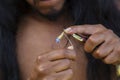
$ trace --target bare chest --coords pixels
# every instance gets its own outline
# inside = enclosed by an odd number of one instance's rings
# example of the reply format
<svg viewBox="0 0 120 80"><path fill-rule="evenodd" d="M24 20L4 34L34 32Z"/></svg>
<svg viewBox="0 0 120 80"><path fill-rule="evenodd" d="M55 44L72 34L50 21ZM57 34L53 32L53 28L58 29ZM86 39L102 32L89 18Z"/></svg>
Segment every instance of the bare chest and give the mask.
<svg viewBox="0 0 120 80"><path fill-rule="evenodd" d="M59 48L63 48L66 45L67 41L66 39L63 39L60 45L57 45L55 42L56 37L63 31L63 28L58 28L61 26L55 26L48 24L43 24L37 25L33 24L35 25L29 23L29 25L25 26L24 26L18 30L18 33L16 38L17 40L17 57L19 65L20 72L21 78L21 80L27 80L27 79L32 71L34 64L35 61L38 56L45 53L46 52ZM76 61L71 64L73 66L73 70L75 74L74 75L74 79L72 80L87 80L85 79L86 77L86 59L83 52L83 49L79 49L82 51L76 51L79 52L75 54L77 54L77 58Z"/></svg>
<svg viewBox="0 0 120 80"><path fill-rule="evenodd" d="M57 36L61 33L62 29L61 30L56 28L57 29L49 29L43 28L43 25L41 25L42 27L41 29L36 27L27 29L25 29L18 31L17 40L17 56L19 64L20 71L22 80L26 80L28 76L29 76L31 72L35 61L38 56L45 53L46 52L50 51L51 50L59 48L60 46L56 45L55 40ZM62 45L61 43L61 47L65 45L64 44L66 43L66 40L63 40ZM46 27L45 25L44 27Z"/></svg>

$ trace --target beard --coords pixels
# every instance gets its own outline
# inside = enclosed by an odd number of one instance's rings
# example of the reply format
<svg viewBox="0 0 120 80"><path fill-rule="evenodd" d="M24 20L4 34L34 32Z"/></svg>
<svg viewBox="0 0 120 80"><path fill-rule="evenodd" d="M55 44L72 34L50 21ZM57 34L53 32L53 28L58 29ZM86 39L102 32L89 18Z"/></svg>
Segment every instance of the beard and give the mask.
<svg viewBox="0 0 120 80"><path fill-rule="evenodd" d="M56 20L63 14L67 11L66 10L67 6L65 6L66 4L66 2L65 2L62 9L59 11L53 8L51 8L50 12L46 14L41 13L36 7L32 7L32 10L40 16L41 16L49 20L55 21ZM37 1L33 3L35 4L36 6Z"/></svg>
<svg viewBox="0 0 120 80"><path fill-rule="evenodd" d="M56 9L51 9L51 12L47 14L42 14L41 12L37 11L36 11L38 15L43 17L49 20L55 21L56 20L63 14L64 14L65 10L63 9L60 11L54 10Z"/></svg>

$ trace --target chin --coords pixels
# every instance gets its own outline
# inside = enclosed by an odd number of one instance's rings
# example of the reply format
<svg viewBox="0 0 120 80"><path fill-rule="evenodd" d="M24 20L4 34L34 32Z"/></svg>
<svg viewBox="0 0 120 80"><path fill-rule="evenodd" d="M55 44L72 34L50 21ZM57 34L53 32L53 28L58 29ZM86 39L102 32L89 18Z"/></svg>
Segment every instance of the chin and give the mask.
<svg viewBox="0 0 120 80"><path fill-rule="evenodd" d="M36 4L40 7L44 8L48 7L52 7L53 5L53 7L62 6L64 4L65 0L37 0Z"/></svg>
<svg viewBox="0 0 120 80"><path fill-rule="evenodd" d="M36 1L34 6L38 11L39 9L40 13L47 15L48 14L52 14L59 13L59 11L61 11L65 4L65 0L34 0Z"/></svg>
<svg viewBox="0 0 120 80"><path fill-rule="evenodd" d="M57 20L64 12L64 9L60 10L52 9L49 11L41 11L37 10L36 13L37 11L38 15L53 21Z"/></svg>
<svg viewBox="0 0 120 80"><path fill-rule="evenodd" d="M48 19L53 21L57 20L60 15L62 14L61 11L51 11L53 12L49 12L45 13L39 12L39 15L44 17Z"/></svg>
<svg viewBox="0 0 120 80"><path fill-rule="evenodd" d="M51 6L47 7L49 6L44 7L46 6L42 7L38 5L34 6L34 8L39 15L49 19L52 20L56 20L59 16L65 12L65 4L58 7L59 6Z"/></svg>

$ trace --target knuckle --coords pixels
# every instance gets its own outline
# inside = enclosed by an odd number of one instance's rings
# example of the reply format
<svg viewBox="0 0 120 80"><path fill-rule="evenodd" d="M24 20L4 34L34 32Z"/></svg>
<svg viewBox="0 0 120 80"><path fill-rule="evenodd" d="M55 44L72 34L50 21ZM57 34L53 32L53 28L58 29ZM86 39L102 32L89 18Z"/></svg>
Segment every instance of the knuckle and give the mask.
<svg viewBox="0 0 120 80"><path fill-rule="evenodd" d="M97 57L101 57L101 53L98 49L96 52Z"/></svg>
<svg viewBox="0 0 120 80"><path fill-rule="evenodd" d="M45 73L45 68L42 66L37 66L37 71L40 73Z"/></svg>
<svg viewBox="0 0 120 80"><path fill-rule="evenodd" d="M88 44L84 46L84 48L85 52L90 53L92 53L92 50ZM76 56L77 58L77 55Z"/></svg>
<svg viewBox="0 0 120 80"><path fill-rule="evenodd" d="M99 58L104 58L106 53L105 52L105 51L99 49L98 51L97 49L97 54Z"/></svg>
<svg viewBox="0 0 120 80"><path fill-rule="evenodd" d="M104 63L108 64L112 64L112 60L106 58L106 59L103 60Z"/></svg>
<svg viewBox="0 0 120 80"><path fill-rule="evenodd" d="M91 51L89 51L87 46L85 44L84 49L85 51L89 53ZM76 56L77 58L77 55Z"/></svg>
<svg viewBox="0 0 120 80"><path fill-rule="evenodd" d="M91 44L92 45L96 44L97 43L95 38L93 37L95 36L91 36L89 39L89 41Z"/></svg>
<svg viewBox="0 0 120 80"><path fill-rule="evenodd" d="M41 60L42 58L42 56L38 56L37 59L37 60Z"/></svg>
<svg viewBox="0 0 120 80"><path fill-rule="evenodd" d="M107 64L111 64L110 63L107 59L104 59L103 62Z"/></svg>
<svg viewBox="0 0 120 80"><path fill-rule="evenodd" d="M42 60L42 56L38 56L36 59L36 63L39 64L40 64L41 60Z"/></svg>
<svg viewBox="0 0 120 80"><path fill-rule="evenodd" d="M102 56L101 57L101 52L98 50L94 52L94 57L97 58L101 58Z"/></svg>

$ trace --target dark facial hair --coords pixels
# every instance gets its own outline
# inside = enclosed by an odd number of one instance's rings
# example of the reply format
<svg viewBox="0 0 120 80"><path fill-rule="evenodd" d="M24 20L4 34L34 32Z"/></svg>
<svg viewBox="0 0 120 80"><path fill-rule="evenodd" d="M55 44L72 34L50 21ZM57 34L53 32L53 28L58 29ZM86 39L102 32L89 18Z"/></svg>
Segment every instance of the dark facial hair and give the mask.
<svg viewBox="0 0 120 80"><path fill-rule="evenodd" d="M57 11L56 9L52 8L51 7L51 12L52 12L54 13L49 13L45 15L46 14L42 14L39 10L38 12L37 8L34 7L32 8L34 12L38 14L38 15L48 19L49 20L55 21L56 20L64 13L65 13L66 7L65 9L66 5L66 2L65 2L62 9L60 10L62 11ZM39 0L34 0L34 5L36 6Z"/></svg>

